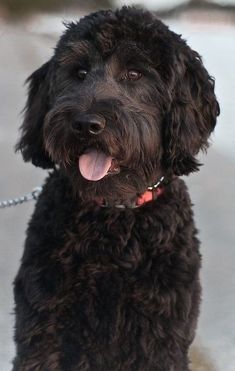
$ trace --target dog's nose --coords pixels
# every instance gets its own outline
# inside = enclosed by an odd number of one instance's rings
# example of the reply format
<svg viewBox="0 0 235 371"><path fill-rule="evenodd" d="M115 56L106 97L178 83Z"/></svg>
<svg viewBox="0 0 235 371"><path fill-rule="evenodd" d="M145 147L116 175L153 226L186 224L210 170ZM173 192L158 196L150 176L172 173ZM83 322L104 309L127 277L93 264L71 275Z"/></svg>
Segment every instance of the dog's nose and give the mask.
<svg viewBox="0 0 235 371"><path fill-rule="evenodd" d="M77 116L75 121L72 124L73 128L78 132L86 132L91 134L96 135L100 134L104 129L106 124L106 121L104 117L100 115L92 114L82 114L78 116Z"/></svg>

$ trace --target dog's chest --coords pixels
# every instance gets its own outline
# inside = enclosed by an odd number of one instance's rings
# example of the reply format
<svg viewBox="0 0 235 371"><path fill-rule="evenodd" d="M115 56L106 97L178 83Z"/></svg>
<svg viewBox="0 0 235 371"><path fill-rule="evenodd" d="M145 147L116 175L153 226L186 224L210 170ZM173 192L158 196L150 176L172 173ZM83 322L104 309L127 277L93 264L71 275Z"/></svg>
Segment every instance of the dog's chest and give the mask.
<svg viewBox="0 0 235 371"><path fill-rule="evenodd" d="M101 342L123 341L123 334L131 333L128 335L131 339L137 331L154 338L154 330L162 331L163 322L173 315L180 309L176 299L176 293L171 288L172 282L177 280L177 274L180 282L180 271L177 273L177 267L171 272L175 257L171 250L172 241L169 241L169 232L162 233L162 223L152 216L138 219L135 214L128 212L109 215L100 213L99 218L91 217L89 212L80 214L73 226L64 231L64 243L62 247L54 251L53 259L57 264L61 273L60 284L55 287L53 295L49 299L48 303L58 322L63 317L60 326L65 328L69 322L72 327L74 333L85 338L100 338Z"/></svg>
<svg viewBox="0 0 235 371"><path fill-rule="evenodd" d="M96 262L92 260L75 264L65 274L63 283L52 300L52 311L55 316L58 327L68 336L73 331L73 338L79 339L85 344L99 344L98 349L106 348L106 352L113 343L118 347L125 343L128 350L129 345L136 343L136 338L140 342L151 344L161 332L167 335L167 329L166 321L180 309L173 293L169 290L164 290L162 282L164 277L158 278L157 265L151 267L152 262L147 266L137 269L136 271L132 270L130 261L120 261L118 266L117 258L115 263Z"/></svg>

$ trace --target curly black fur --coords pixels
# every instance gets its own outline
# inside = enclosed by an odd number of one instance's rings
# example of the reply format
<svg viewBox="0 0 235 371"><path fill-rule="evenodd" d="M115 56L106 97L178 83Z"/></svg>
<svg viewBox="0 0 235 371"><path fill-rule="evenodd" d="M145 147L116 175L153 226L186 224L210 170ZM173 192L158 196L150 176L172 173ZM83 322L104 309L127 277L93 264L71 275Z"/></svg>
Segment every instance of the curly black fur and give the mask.
<svg viewBox="0 0 235 371"><path fill-rule="evenodd" d="M69 25L59 41L52 58L29 77L29 94L21 136L16 148L22 151L24 159L44 168L54 168L46 182L29 226L21 266L15 281L17 355L14 362L14 371L68 371L189 371L188 349L194 337L200 302L200 288L199 279L200 257L190 201L185 184L177 176L198 170L199 165L195 157L199 151L207 148L209 135L214 129L219 109L214 92L214 82L205 69L199 55L188 47L180 36L172 32L152 14L146 11L125 7L118 11L99 11ZM115 159L118 170L97 181L87 180L81 175L77 159L91 148ZM164 192L159 198L135 209L102 208L97 201L99 197L105 198L111 206L120 201L127 206L163 175L172 181L164 186Z"/></svg>

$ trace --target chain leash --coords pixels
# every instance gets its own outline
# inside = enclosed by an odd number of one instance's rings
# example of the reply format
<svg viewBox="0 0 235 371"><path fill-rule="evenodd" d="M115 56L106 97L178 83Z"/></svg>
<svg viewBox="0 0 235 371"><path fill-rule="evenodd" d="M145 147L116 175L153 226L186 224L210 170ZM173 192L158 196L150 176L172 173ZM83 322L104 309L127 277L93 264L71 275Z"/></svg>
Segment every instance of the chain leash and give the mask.
<svg viewBox="0 0 235 371"><path fill-rule="evenodd" d="M39 196L42 191L42 187L41 186L33 189L32 192L29 193L22 196L18 198L8 199L9 200L0 201L0 209L7 208L9 207L18 205L32 200L37 200Z"/></svg>
<svg viewBox="0 0 235 371"><path fill-rule="evenodd" d="M8 199L9 200L0 201L0 209L8 208L9 207L14 206L25 203L26 202L34 200L37 200L39 196L42 191L42 187L40 186L35 188L30 193L26 194L25 195L18 198ZM149 192L150 191L153 191L157 189L162 182L163 184L164 178L164 176L162 176L158 182L152 186L148 187ZM116 207L124 208L123 207L123 205L116 205Z"/></svg>

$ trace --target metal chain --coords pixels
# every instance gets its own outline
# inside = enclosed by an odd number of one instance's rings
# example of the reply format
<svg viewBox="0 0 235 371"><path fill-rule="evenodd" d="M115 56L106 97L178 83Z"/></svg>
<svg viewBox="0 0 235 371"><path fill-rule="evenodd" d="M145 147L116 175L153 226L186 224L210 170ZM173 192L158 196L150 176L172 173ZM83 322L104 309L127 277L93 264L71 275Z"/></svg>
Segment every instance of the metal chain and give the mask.
<svg viewBox="0 0 235 371"><path fill-rule="evenodd" d="M42 191L42 187L41 186L39 187L34 188L32 192L18 198L10 199L2 201L0 201L0 209L18 205L32 200L37 200L39 196ZM163 182L164 178L163 175L158 182L151 187L147 187L149 188L147 189L151 191L157 189L159 185ZM116 205L116 207L124 208L123 207L125 206L121 205Z"/></svg>
<svg viewBox="0 0 235 371"><path fill-rule="evenodd" d="M163 175L158 182L152 186L149 186L148 189L150 191L152 191L158 188L161 183L163 182L165 177Z"/></svg>
<svg viewBox="0 0 235 371"><path fill-rule="evenodd" d="M10 199L2 201L0 201L0 209L18 205L32 200L37 200L39 196L42 191L42 187L37 187L33 189L33 191L25 195L18 198Z"/></svg>

